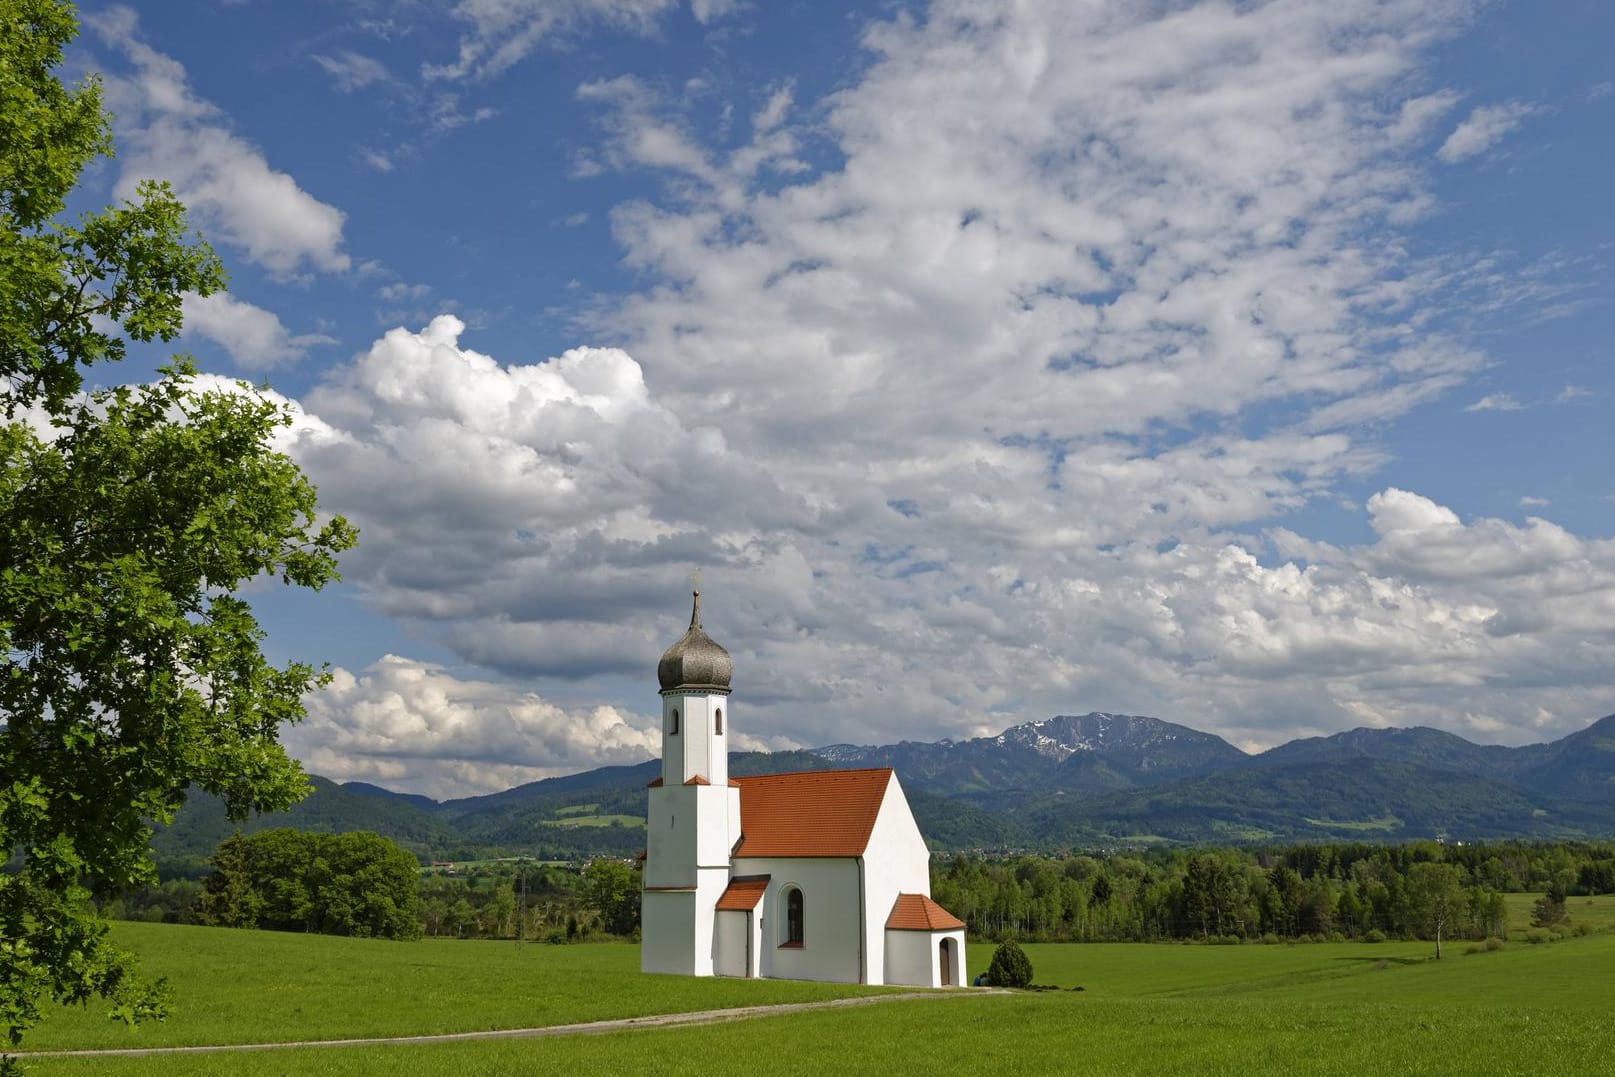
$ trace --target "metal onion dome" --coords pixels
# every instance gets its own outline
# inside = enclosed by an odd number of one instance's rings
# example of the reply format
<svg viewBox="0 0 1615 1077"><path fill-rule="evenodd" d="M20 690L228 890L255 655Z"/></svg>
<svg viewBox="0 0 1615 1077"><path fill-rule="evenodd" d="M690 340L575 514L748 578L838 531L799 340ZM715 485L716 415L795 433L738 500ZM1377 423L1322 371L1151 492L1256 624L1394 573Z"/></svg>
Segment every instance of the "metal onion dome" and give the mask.
<svg viewBox="0 0 1615 1077"><path fill-rule="evenodd" d="M677 689L701 689L729 692L733 669L732 659L727 651L709 637L702 628L700 614L700 592L695 591L690 625L685 634L664 653L658 664L658 677L662 691Z"/></svg>

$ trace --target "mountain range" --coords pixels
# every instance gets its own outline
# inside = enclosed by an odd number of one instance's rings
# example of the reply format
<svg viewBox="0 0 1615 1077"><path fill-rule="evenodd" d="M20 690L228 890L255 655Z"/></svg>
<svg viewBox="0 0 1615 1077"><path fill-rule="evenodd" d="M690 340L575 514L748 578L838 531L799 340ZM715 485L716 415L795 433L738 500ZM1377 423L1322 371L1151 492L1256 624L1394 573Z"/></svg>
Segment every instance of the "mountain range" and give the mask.
<svg viewBox="0 0 1615 1077"><path fill-rule="evenodd" d="M1332 840L1395 841L1439 837L1451 840L1592 838L1615 836L1615 714L1555 742L1518 747L1483 746L1432 728L1362 729L1291 742L1251 755L1214 735L1154 717L1092 713L1024 723L993 737L869 746L838 744L807 751L732 754L731 772L740 775L808 769L895 767L927 839L940 850L1044 850L1175 844L1230 844ZM337 784L316 776L310 796L286 814L253 819L243 829L285 826L319 830L375 830L430 860L517 854L557 860L597 854L631 855L642 847L646 784L660 772L655 760L528 783L496 794L440 802L363 783ZM194 870L232 828L214 799L195 795L172 825L153 835L153 849L169 871Z"/></svg>

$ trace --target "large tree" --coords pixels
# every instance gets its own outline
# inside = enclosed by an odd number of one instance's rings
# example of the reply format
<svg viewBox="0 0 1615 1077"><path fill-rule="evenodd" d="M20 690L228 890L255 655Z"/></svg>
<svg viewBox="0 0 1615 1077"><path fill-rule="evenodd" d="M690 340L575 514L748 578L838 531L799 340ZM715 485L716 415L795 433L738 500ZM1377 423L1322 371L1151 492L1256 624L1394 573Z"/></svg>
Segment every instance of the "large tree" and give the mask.
<svg viewBox="0 0 1615 1077"><path fill-rule="evenodd" d="M183 208L164 184L143 184L135 200L69 221L64 207L87 163L112 149L96 80L66 87L55 74L78 25L64 0L0 0L0 841L11 862L0 876L0 1025L15 1045L47 999L76 1003L101 994L128 1019L159 1012L160 992L139 984L90 901L150 881L149 821L169 821L192 786L221 795L233 815L283 808L302 796L307 781L276 741L281 726L302 716L301 698L322 676L307 664L274 667L261 654L262 632L237 589L262 576L316 589L335 577L335 556L355 539L345 520L316 518L315 489L271 441L288 418L278 405L247 388L198 392L190 363L176 359L150 384L83 393L83 368L121 358L126 340L170 340L180 329L182 296L222 288L220 260L186 230Z"/></svg>
<svg viewBox="0 0 1615 1077"><path fill-rule="evenodd" d="M277 828L249 836L235 835L221 843L213 858L214 872L208 877L197 905L198 921L206 924L363 937L410 939L419 938L419 864L415 858L384 837L367 831L332 834Z"/></svg>

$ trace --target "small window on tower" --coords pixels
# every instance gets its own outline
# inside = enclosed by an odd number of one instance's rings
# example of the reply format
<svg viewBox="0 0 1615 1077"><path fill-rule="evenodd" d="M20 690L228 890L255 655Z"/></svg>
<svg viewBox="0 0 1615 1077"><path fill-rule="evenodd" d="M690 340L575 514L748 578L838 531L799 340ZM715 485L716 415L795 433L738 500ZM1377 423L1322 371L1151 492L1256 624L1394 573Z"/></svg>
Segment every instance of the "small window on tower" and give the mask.
<svg viewBox="0 0 1615 1077"><path fill-rule="evenodd" d="M715 709L714 730L715 735L720 735L724 733L723 720L723 713L721 708Z"/></svg>
<svg viewBox="0 0 1615 1077"><path fill-rule="evenodd" d="M676 709L670 712L669 733L676 735L679 731L679 713Z"/></svg>

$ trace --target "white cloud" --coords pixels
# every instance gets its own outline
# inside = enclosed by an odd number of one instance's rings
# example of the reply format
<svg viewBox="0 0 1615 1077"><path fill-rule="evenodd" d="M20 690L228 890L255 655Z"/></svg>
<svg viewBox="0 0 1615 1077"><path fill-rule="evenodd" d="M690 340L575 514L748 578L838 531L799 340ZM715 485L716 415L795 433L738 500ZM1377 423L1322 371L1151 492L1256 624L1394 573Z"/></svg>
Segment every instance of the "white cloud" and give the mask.
<svg viewBox="0 0 1615 1077"><path fill-rule="evenodd" d="M1422 85L1423 50L1462 18L1464 5L1358 0L1156 8L1030 2L981 14L963 0L869 28L870 67L825 101L803 104L836 165L802 172L796 103L776 94L754 116L750 141L710 143L683 103L625 76L580 87L601 122L592 168L653 169L668 180L663 194L616 207L610 221L629 265L652 283L598 317L601 334L624 348L577 348L555 357L479 354L455 317L391 331L308 394L288 446L365 538L343 569L374 607L465 661L564 695L653 708L655 656L678 634L689 571L702 569L710 629L736 656L735 730L799 744L971 735L1035 716L1093 708L1160 715L1260 744L1356 724L1434 724L1516 740L1563 734L1606 711L1615 654L1615 553L1546 520L1472 520L1418 492L1384 489L1365 506L1373 540L1342 548L1274 526L1313 500L1337 505L1386 459L1377 430L1467 382L1487 357L1429 327L1507 273L1408 261L1406 223L1431 206L1427 136L1457 93ZM492 63L494 37L466 71Z"/></svg>
<svg viewBox="0 0 1615 1077"><path fill-rule="evenodd" d="M291 335L274 313L221 292L205 297L189 294L183 298L184 332L197 334L211 340L226 350L237 365L252 371L302 359L310 346L334 343L334 338L321 334Z"/></svg>
<svg viewBox="0 0 1615 1077"><path fill-rule="evenodd" d="M494 76L514 65L546 40L570 33L583 26L599 25L641 34L649 32L664 13L678 6L678 0L462 0L452 9L456 18L469 25L469 30L460 40L457 60L449 64L425 66L423 73L430 79L484 78ZM696 0L702 20L732 6L727 0Z"/></svg>
<svg viewBox="0 0 1615 1077"><path fill-rule="evenodd" d="M1467 412L1496 411L1512 411L1521 410L1524 406L1510 394L1504 393L1495 393L1486 395L1462 409Z"/></svg>
<svg viewBox="0 0 1615 1077"><path fill-rule="evenodd" d="M1477 107L1456 127L1437 151L1438 158L1445 163L1453 164L1485 152L1536 111L1535 106L1521 102L1509 102L1498 105Z"/></svg>
<svg viewBox="0 0 1615 1077"><path fill-rule="evenodd" d="M1551 503L1550 499L1536 496L1526 495L1520 498L1518 504L1522 507L1530 508L1545 507L1549 506Z"/></svg>
<svg viewBox="0 0 1615 1077"><path fill-rule="evenodd" d="M357 153L361 162L374 171L383 174L391 173L396 166L393 157L388 152L367 147L358 147Z"/></svg>
<svg viewBox="0 0 1615 1077"><path fill-rule="evenodd" d="M236 246L249 260L286 277L308 268L330 271L347 270L351 259L341 250L344 213L305 192L290 175L272 169L259 149L232 133L218 108L191 93L182 65L141 42L136 14L126 7L115 7L86 19L107 46L121 52L135 70L127 77L108 76L106 90L123 153L117 194L130 198L138 181L151 178L168 180L196 223L212 237Z"/></svg>
<svg viewBox="0 0 1615 1077"><path fill-rule="evenodd" d="M339 92L352 93L371 85L392 83L394 79L384 64L377 60L349 50L343 50L332 56L317 54L312 57L316 64L330 76Z"/></svg>
<svg viewBox="0 0 1615 1077"><path fill-rule="evenodd" d="M358 675L337 667L330 685L307 696L308 718L284 737L289 748L314 772L338 780L380 781L392 788L442 797L496 791L517 784L603 764L643 762L660 749L655 720L607 706L563 707L507 684L458 677L435 665L387 655Z"/></svg>

